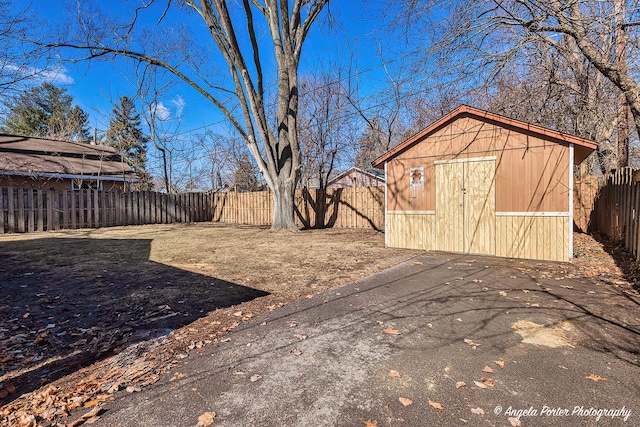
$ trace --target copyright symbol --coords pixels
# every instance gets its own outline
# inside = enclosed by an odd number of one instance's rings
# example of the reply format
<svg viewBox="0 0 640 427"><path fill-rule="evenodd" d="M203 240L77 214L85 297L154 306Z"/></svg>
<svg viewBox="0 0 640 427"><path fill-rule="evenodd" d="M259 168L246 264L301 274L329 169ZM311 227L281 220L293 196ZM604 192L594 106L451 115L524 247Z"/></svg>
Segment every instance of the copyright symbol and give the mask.
<svg viewBox="0 0 640 427"><path fill-rule="evenodd" d="M502 407L500 406L496 406L494 409L494 414L496 415L500 415L502 411Z"/></svg>

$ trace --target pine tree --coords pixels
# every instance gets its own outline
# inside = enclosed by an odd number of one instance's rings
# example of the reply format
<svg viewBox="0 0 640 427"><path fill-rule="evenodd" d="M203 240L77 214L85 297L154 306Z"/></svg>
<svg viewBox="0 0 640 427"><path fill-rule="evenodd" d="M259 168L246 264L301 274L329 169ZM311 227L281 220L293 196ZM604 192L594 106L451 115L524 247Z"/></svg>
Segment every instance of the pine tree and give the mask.
<svg viewBox="0 0 640 427"><path fill-rule="evenodd" d="M133 168L139 179L139 181L135 187L139 190L151 190L153 186L152 178L146 170L147 152L147 144L148 140L142 132L140 116L136 111L134 101L124 95L121 97L119 105L114 106L109 128L106 134L106 144L113 147L122 157L124 162Z"/></svg>
<svg viewBox="0 0 640 427"><path fill-rule="evenodd" d="M42 86L35 87L23 94L8 105L9 112L2 122L1 131L8 134L35 137L42 137L77 142L89 142L88 115L78 106L73 104L73 97L67 93L66 89L57 87L46 82Z"/></svg>

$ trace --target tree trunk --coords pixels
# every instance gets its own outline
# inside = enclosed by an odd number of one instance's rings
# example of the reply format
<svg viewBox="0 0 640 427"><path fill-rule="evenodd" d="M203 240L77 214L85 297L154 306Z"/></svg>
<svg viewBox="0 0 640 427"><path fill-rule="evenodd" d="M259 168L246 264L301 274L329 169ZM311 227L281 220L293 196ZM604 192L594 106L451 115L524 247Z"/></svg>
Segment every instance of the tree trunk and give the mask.
<svg viewBox="0 0 640 427"><path fill-rule="evenodd" d="M271 229L275 231L284 230L299 231L295 223L295 205L294 200L296 183L295 180L289 177L279 176L275 181L272 189L273 201L274 205L273 220Z"/></svg>

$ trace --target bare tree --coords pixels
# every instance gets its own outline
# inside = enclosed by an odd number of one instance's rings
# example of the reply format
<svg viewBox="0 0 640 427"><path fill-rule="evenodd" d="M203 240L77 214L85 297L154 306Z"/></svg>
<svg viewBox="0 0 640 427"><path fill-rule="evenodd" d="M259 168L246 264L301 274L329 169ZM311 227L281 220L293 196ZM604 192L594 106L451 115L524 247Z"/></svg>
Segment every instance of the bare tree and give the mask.
<svg viewBox="0 0 640 427"><path fill-rule="evenodd" d="M343 73L339 72L328 73L323 72L318 75L304 78L301 87L299 120L300 124L300 136L303 164L303 175L306 181L317 181L319 188L325 189L332 174L339 163L345 163L347 158L351 157L354 135L353 124L353 113L349 100L348 90L343 83Z"/></svg>
<svg viewBox="0 0 640 427"><path fill-rule="evenodd" d="M273 229L297 229L294 220L294 192L300 177L301 162L298 135L298 69L303 46L312 26L329 0L244 0L240 2L228 2L224 0L184 0L173 3L168 2L154 29L140 33L142 40L137 37L138 16L154 5L153 0L135 10L133 21L120 25L106 22L101 11L84 9L77 13L79 20L76 32L68 32L69 36L48 44L49 47L75 49L87 54L75 60L123 57L150 64L168 71L192 87L217 107L242 137L273 193L274 209ZM160 31L160 25L167 14L192 12L201 19L202 27L184 26L173 31L179 38L175 46L165 39L165 32ZM264 58L268 43L261 42L261 36L266 33L270 38L270 51L277 67L275 77L271 80L271 74L264 71ZM202 31L209 36L212 43L208 46L198 46L198 37L189 37L190 31ZM270 95L276 99L275 126L271 123L267 114ZM204 70L207 64L216 64L219 58L226 66L226 74L220 66L211 75ZM144 38L147 34L157 34L157 39ZM273 85L273 93L268 92Z"/></svg>
<svg viewBox="0 0 640 427"><path fill-rule="evenodd" d="M543 44L563 55L567 52L578 57L569 60L570 66L586 61L588 73L598 73L609 81L622 94L634 120L636 130L640 129L640 87L634 73L638 64L638 21L635 16L640 10L640 4L636 1L617 0L606 2L595 0L566 2L555 0L541 2L528 0L477 0L465 1L453 0L446 2L405 0L400 10L393 8L399 15L405 30L412 35L418 34L414 30L426 28L430 36L429 41L434 48L430 53L429 58L441 64L449 61L449 70L455 70L466 77L474 77L489 81L508 64L520 60L527 46ZM626 166L628 138L624 136L626 129L621 129L622 136L619 140L617 161L619 166ZM622 105L618 114L618 123L622 123L626 115L626 106ZM420 21L423 25L425 19L432 25L413 27ZM591 120L599 120L594 115Z"/></svg>
<svg viewBox="0 0 640 427"><path fill-rule="evenodd" d="M56 68L52 63L47 51L40 48L36 45L29 43L29 40L37 39L34 29L38 27L35 16L31 14L28 7L19 6L9 1L0 1L0 100L5 101L21 94L28 89L35 83L39 83L43 80L48 81L56 80Z"/></svg>
<svg viewBox="0 0 640 427"><path fill-rule="evenodd" d="M349 101L356 114L364 123L365 130L357 141L356 154L354 160L355 165L362 168L371 167L371 162L384 153L392 148L408 135L409 128L403 121L403 114L405 106L405 94L403 90L404 84L403 80L387 73L387 88L374 98L359 98L357 84L355 89L349 91ZM382 97L386 102L378 102Z"/></svg>

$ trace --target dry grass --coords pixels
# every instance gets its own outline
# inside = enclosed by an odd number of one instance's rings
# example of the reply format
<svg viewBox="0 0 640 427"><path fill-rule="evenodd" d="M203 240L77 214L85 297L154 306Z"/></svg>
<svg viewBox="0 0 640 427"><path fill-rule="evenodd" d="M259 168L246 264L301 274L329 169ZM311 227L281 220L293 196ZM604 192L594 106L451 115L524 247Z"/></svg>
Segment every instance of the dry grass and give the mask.
<svg viewBox="0 0 640 427"><path fill-rule="evenodd" d="M91 399L107 399L111 396L100 391L107 384L118 384L117 390L128 386L143 387L156 381L161 373L177 359L216 340L243 321L300 298L356 280L387 268L419 252L384 248L384 234L370 230L336 229L276 233L264 228L231 226L216 224L192 225L155 225L0 236L0 281L7 292L0 299L0 348L6 349L0 356L0 392L9 390L10 394L0 401L0 425L4 416L24 414L40 417L44 407L37 405L39 397L50 402L52 394L45 388L53 383L56 398L46 412L53 420L66 417L70 402L79 405ZM171 330L172 334L165 338L153 339Z"/></svg>

